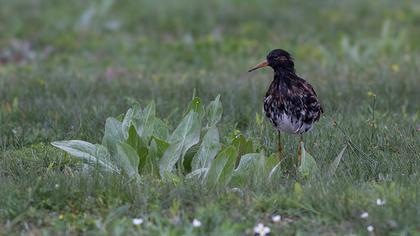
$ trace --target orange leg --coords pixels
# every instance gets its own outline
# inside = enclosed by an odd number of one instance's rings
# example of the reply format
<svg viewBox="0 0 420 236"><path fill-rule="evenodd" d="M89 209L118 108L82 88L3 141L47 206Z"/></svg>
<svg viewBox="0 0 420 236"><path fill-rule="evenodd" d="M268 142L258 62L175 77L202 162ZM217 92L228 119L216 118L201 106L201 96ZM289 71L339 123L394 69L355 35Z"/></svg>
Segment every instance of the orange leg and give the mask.
<svg viewBox="0 0 420 236"><path fill-rule="evenodd" d="M283 150L282 144L281 141L281 135L279 130L278 133L278 149L279 161L281 161L283 156L282 154Z"/></svg>
<svg viewBox="0 0 420 236"><path fill-rule="evenodd" d="M303 141L303 136L304 135L300 134L300 140L298 148L298 159L300 163L301 160L302 152L301 148Z"/></svg>

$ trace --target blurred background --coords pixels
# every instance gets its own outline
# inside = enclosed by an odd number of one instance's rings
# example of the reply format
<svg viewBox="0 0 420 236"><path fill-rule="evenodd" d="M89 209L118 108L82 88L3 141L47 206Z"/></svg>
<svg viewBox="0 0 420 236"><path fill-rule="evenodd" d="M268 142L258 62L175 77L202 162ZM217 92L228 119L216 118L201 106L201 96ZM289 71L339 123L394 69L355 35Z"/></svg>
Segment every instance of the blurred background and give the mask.
<svg viewBox="0 0 420 236"><path fill-rule="evenodd" d="M420 145L420 0L369 0L338 1L270 0L219 0L207 1L185 0L0 0L0 235L18 234L23 235L108 235L254 235L253 227L260 222L268 225L273 235L377 235L418 233L420 228L419 161ZM325 113L312 131L305 135L305 147L313 156L322 173L316 178L302 179L286 168L279 181L250 182L244 188L215 191L182 181L167 182L145 176L140 183L130 182L122 175L107 175L91 171L50 145L51 141L77 139L100 144L107 116L118 117L137 101L143 107L151 101L156 103L157 117L162 118L173 131L195 93L206 105L220 93L224 111L219 127L221 143L226 144L241 133L267 156L276 152L276 133L262 113L263 98L273 76L271 69L263 69L253 73L246 72L275 48L283 48L294 56L297 74L313 85L323 105ZM298 136L283 135L284 152L289 160L296 160ZM336 157L344 157L333 177L328 170ZM196 218L202 221L202 228L193 228L190 223ZM144 225L133 224L132 218L144 217ZM282 222L271 222L274 214L281 214ZM364 211L370 217L360 218ZM345 148L344 156L337 155Z"/></svg>
<svg viewBox="0 0 420 236"><path fill-rule="evenodd" d="M378 96L376 108L386 114L402 114L412 120L408 123L414 127L419 114L420 88L418 76L419 71L420 1L272 1L268 0L232 1L215 0L211 1L98 0L94 1L18 0L14 1L0 0L0 143L2 147L17 147L40 142L76 138L99 142L106 116L116 116L125 111L132 102L138 101L142 104L155 100L159 114L170 124L178 120L194 92L207 102L220 93L225 110L223 128L228 131L235 128L252 134L256 115L261 113L263 96L272 78L272 73L269 69L248 75L247 70L265 57L272 48L283 48L293 54L298 74L313 84L324 105L327 117L321 126L327 126L332 118L338 120L355 113L366 114L366 106L370 104L367 94Z"/></svg>

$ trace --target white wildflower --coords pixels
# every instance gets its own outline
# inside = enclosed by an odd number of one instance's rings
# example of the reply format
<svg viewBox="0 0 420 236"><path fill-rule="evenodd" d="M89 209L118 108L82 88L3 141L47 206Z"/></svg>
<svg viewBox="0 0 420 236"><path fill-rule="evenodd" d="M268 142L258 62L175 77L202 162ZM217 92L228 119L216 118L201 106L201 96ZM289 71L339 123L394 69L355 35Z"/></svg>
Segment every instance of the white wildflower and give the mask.
<svg viewBox="0 0 420 236"><path fill-rule="evenodd" d="M359 216L364 219L368 218L369 215L368 212L364 212Z"/></svg>
<svg viewBox="0 0 420 236"><path fill-rule="evenodd" d="M281 216L279 215L275 215L273 216L272 217L272 221L276 223L276 222L280 222L281 220Z"/></svg>
<svg viewBox="0 0 420 236"><path fill-rule="evenodd" d="M144 220L141 218L134 218L133 220L132 218L132 223L135 225L141 225L142 224Z"/></svg>
<svg viewBox="0 0 420 236"><path fill-rule="evenodd" d="M379 206L383 206L385 204L385 200L383 199L378 198L376 201L376 204Z"/></svg>
<svg viewBox="0 0 420 236"><path fill-rule="evenodd" d="M202 224L201 221L200 221L196 219L195 218L192 222L192 226L196 228L199 227L201 227Z"/></svg>
<svg viewBox="0 0 420 236"><path fill-rule="evenodd" d="M271 231L269 227L265 226L261 223L258 224L258 225L254 227L254 230L255 234L259 235L260 236L264 236L268 235Z"/></svg>
<svg viewBox="0 0 420 236"><path fill-rule="evenodd" d="M367 228L367 229L369 232L373 232L374 228L372 225L368 225Z"/></svg>

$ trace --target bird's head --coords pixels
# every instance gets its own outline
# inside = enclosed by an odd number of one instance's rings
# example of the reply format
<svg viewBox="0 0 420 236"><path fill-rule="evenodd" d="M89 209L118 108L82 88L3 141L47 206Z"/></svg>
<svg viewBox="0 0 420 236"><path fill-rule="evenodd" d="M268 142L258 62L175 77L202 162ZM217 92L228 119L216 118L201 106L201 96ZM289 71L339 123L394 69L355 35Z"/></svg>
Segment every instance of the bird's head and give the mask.
<svg viewBox="0 0 420 236"><path fill-rule="evenodd" d="M268 66L273 67L274 71L278 71L285 70L294 72L294 64L293 59L287 51L280 49L274 49L267 55L266 60L263 61L248 71L249 72L256 70L260 68Z"/></svg>

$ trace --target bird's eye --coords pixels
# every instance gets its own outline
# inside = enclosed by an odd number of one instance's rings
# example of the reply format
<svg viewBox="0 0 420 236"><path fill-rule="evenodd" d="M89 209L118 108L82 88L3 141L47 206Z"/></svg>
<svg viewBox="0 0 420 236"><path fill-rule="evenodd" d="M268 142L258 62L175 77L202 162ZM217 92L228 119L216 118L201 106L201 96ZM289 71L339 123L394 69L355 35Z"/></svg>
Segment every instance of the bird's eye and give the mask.
<svg viewBox="0 0 420 236"><path fill-rule="evenodd" d="M287 58L284 56L279 56L275 58L275 60L280 61L287 61Z"/></svg>

